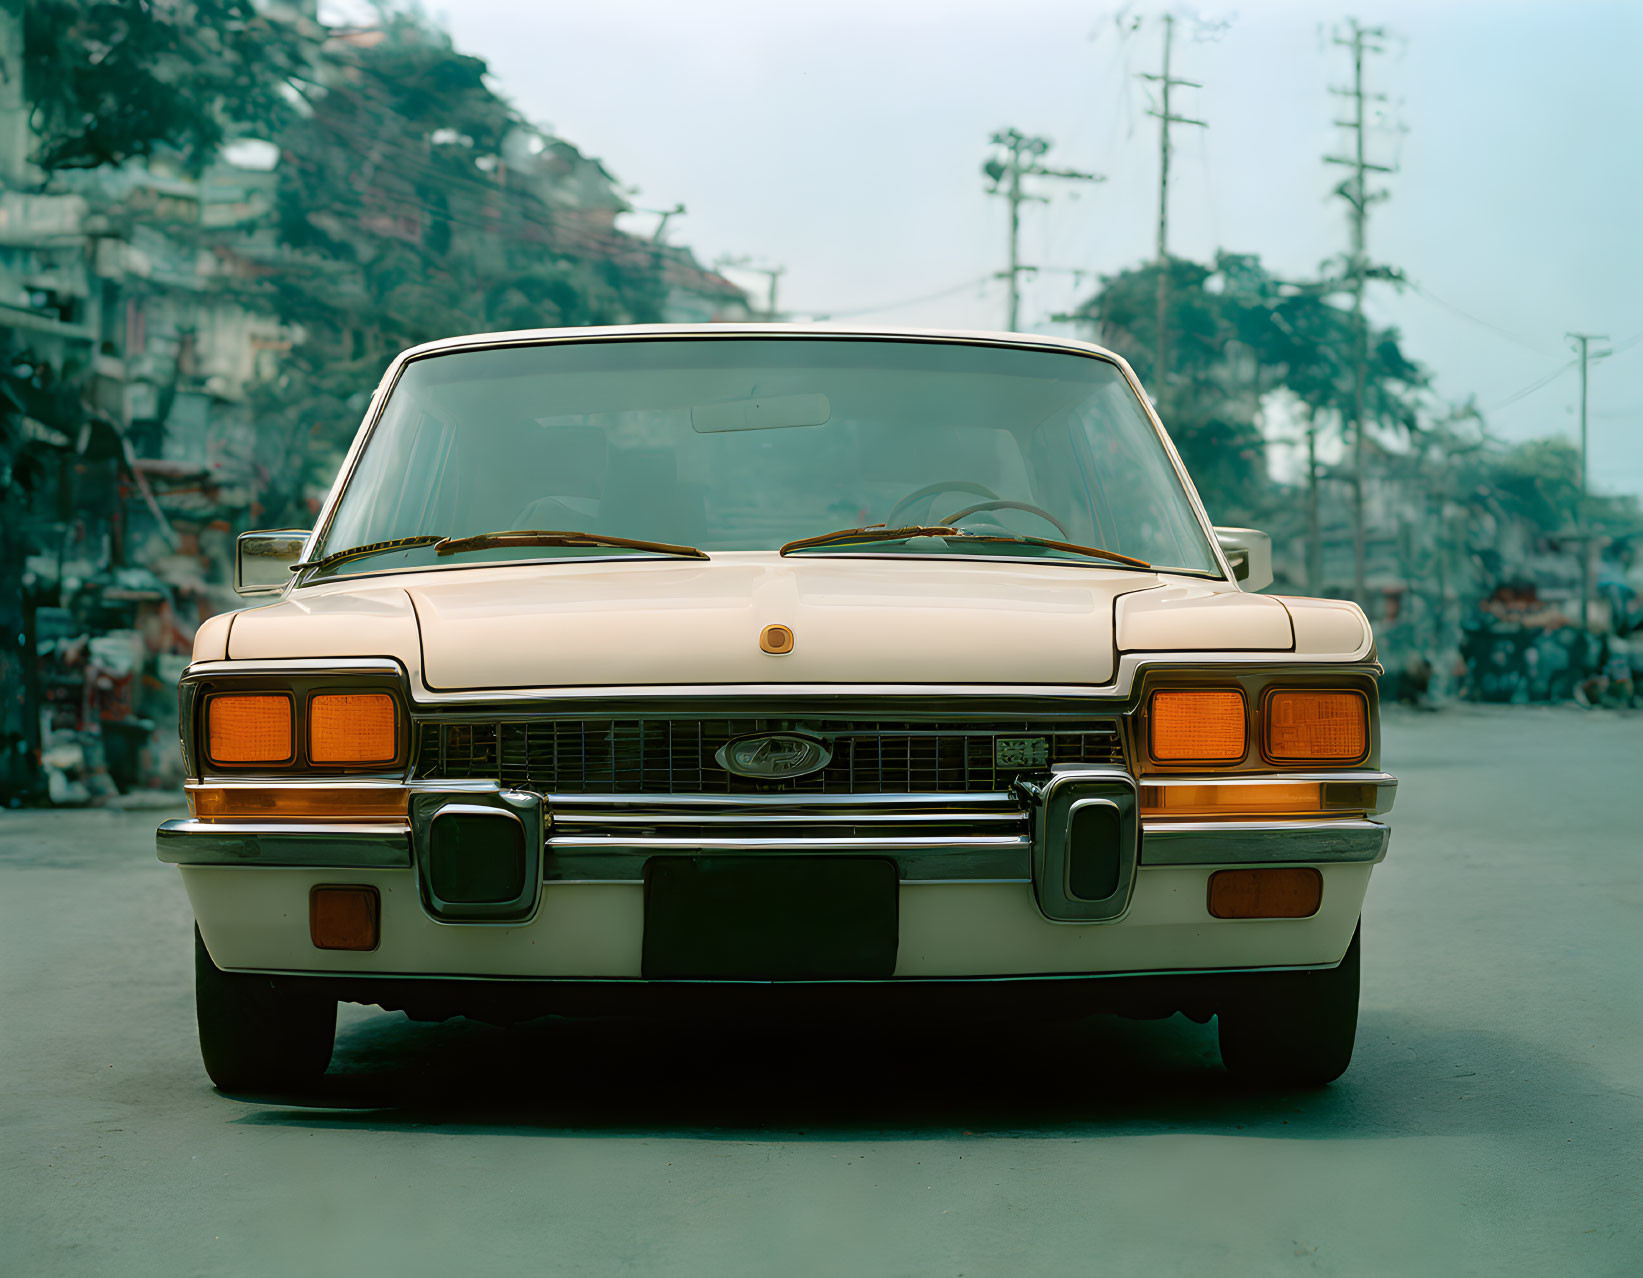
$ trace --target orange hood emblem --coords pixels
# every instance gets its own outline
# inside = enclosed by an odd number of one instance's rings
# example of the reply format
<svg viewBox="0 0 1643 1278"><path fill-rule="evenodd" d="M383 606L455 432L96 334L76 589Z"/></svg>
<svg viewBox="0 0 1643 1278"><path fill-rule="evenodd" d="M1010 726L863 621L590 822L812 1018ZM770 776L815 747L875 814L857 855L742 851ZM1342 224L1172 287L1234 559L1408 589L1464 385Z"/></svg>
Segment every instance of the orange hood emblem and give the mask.
<svg viewBox="0 0 1643 1278"><path fill-rule="evenodd" d="M782 655L792 652L794 645L794 633L790 628L782 625L767 625L760 633L760 647L764 652L775 655Z"/></svg>

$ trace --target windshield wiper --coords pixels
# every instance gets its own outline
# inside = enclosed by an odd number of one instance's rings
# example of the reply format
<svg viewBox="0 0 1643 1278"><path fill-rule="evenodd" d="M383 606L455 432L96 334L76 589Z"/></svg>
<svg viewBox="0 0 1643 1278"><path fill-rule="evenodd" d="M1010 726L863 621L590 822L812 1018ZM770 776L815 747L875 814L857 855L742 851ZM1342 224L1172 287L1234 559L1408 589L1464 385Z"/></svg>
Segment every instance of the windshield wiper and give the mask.
<svg viewBox="0 0 1643 1278"><path fill-rule="evenodd" d="M796 551L822 546L856 544L928 537L992 543L1019 544L1054 549L1103 559L1138 568L1151 568L1148 562L1100 548L1026 535L1010 534L981 534L948 525L916 525L892 529L880 526L845 529L789 542L781 547L779 553L784 556Z"/></svg>
<svg viewBox="0 0 1643 1278"><path fill-rule="evenodd" d="M695 547L576 531L560 530L507 530L456 538L436 539L436 553L442 557L474 550L508 546L549 546L632 549L666 555L706 560L710 556Z"/></svg>
<svg viewBox="0 0 1643 1278"><path fill-rule="evenodd" d="M296 572L310 568L320 570L353 559L396 550L402 550L437 544L442 541L442 535L432 534L378 541L331 553L318 559L291 564L290 571Z"/></svg>

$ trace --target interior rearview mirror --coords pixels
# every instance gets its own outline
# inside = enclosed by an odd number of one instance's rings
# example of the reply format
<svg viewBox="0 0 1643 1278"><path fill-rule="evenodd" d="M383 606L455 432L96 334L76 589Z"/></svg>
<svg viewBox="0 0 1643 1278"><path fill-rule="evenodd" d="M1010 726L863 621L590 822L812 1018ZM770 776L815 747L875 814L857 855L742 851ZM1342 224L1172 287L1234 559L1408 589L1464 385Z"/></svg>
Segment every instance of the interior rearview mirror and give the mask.
<svg viewBox="0 0 1643 1278"><path fill-rule="evenodd" d="M695 431L702 434L818 426L830 420L831 408L828 396L818 393L762 396L716 403L697 405L692 409L692 424Z"/></svg>
<svg viewBox="0 0 1643 1278"><path fill-rule="evenodd" d="M1243 590L1250 592L1258 591L1273 583L1271 539L1265 532L1247 528L1217 527L1215 531L1220 546Z"/></svg>
<svg viewBox="0 0 1643 1278"><path fill-rule="evenodd" d="M291 565L300 562L303 548L311 533L305 529L251 530L240 534L236 540L234 575L234 590L241 595L258 595L278 593L291 581Z"/></svg>

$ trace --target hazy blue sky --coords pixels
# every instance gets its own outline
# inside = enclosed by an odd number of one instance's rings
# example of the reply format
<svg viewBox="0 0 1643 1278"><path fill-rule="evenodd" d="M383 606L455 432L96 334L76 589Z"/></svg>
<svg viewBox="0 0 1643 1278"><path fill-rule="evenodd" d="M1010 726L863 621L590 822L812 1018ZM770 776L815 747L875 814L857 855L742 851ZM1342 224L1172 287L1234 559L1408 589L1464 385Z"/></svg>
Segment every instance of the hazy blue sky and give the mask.
<svg viewBox="0 0 1643 1278"><path fill-rule="evenodd" d="M1008 124L1054 139L1048 163L1107 174L1101 187L1040 186L1055 199L1024 213L1024 260L1101 274L1136 263L1153 250L1157 135L1134 71L1157 68L1158 24L1121 37L1112 6L1045 0L845 0L800 4L715 0L542 4L516 0L432 1L461 47L488 59L500 90L640 190L638 205L688 205L673 234L707 259L734 252L785 265L783 308L845 317L869 309L886 322L1002 328L1002 286L970 284L924 304L890 305L980 279L1004 264L1005 204L985 194L980 170L990 132ZM1389 95L1373 158L1400 164L1371 226L1371 252L1474 321L1412 292L1376 291L1374 314L1403 328L1409 350L1436 370L1440 393L1493 408L1570 359L1565 330L1608 332L1619 346L1643 333L1643 3L1485 0L1363 3L1248 0L1195 12L1230 24L1218 38L1195 39L1191 21L1180 25L1174 71L1206 86L1181 92L1180 109L1210 121L1210 129L1179 129L1171 196L1172 251L1203 258L1217 246L1259 254L1276 271L1305 275L1346 245L1345 207L1328 193L1341 174L1318 158L1341 145L1328 85L1348 83L1347 52L1328 44L1327 24L1348 12L1395 30L1388 55L1370 60L1371 86ZM1593 368L1591 470L1595 488L1643 493L1643 341ZM1489 414L1490 427L1506 438L1576 431L1574 371ZM1052 273L1027 290L1022 327L1060 332L1047 318L1088 291L1089 281Z"/></svg>

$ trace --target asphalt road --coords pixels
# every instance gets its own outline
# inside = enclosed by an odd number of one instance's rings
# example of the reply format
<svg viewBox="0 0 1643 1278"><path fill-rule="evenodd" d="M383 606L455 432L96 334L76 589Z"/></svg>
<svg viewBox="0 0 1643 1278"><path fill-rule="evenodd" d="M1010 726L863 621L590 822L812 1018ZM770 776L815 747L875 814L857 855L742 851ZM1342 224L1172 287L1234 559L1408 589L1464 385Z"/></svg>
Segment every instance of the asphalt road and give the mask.
<svg viewBox="0 0 1643 1278"><path fill-rule="evenodd" d="M462 1021L427 1027L381 1011L345 1007L329 1090L303 1104L248 1103L216 1094L199 1067L192 1019L189 912L173 870L154 861L151 828L166 812L0 813L0 1273L20 1275L639 1273L714 1274L1640 1274L1643 1260L1643 716L1501 707L1395 719L1386 729L1386 764L1403 778L1390 858L1376 873L1365 912L1363 1009L1356 1060L1344 1079L1322 1092L1257 1094L1236 1089L1218 1067L1212 1025L1096 1019L1084 1025L942 1022L885 1029L538 1023L508 1032Z"/></svg>

